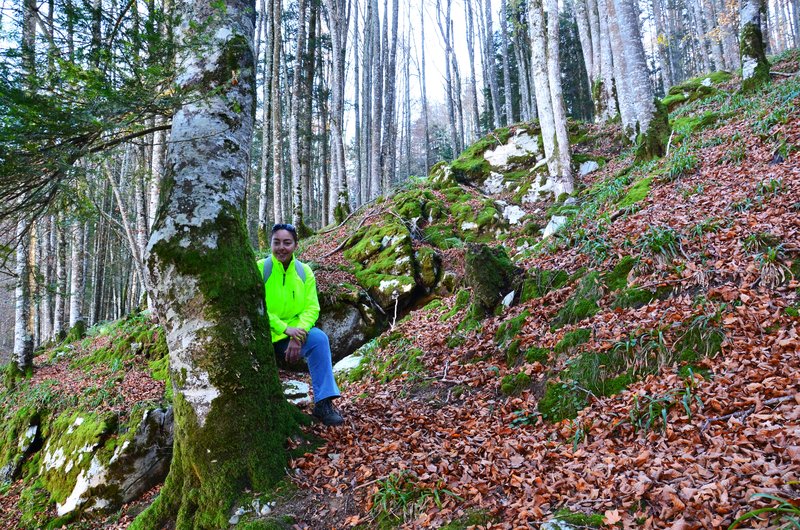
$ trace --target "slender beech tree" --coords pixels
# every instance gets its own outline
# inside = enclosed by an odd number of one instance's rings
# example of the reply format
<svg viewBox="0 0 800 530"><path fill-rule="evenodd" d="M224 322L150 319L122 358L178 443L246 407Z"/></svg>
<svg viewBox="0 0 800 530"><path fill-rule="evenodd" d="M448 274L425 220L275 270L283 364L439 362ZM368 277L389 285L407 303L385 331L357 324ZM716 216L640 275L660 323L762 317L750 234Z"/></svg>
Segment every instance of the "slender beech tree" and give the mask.
<svg viewBox="0 0 800 530"><path fill-rule="evenodd" d="M482 35L484 44L483 49L484 49L486 65L486 74L488 78L490 92L492 103L493 119L495 128L499 128L502 124L501 119L501 112L498 80L495 55L494 33L493 29L491 0L483 0L484 4L483 31Z"/></svg>
<svg viewBox="0 0 800 530"><path fill-rule="evenodd" d="M340 223L349 214L349 197L346 173L346 163L344 147L344 118L346 59L346 51L349 20L346 0L325 0L328 24L331 35L332 59L331 102L330 114L331 122L331 134L332 166L333 172L331 186L331 216Z"/></svg>
<svg viewBox="0 0 800 530"><path fill-rule="evenodd" d="M474 34L474 17L473 13L472 0L465 0L465 4L467 16L466 22L467 24L467 31L466 35L468 56L470 72L470 78L468 88L470 103L473 115L472 117L473 127L472 133L470 137L470 141L474 141L481 136L477 84L474 55L475 57Z"/></svg>
<svg viewBox="0 0 800 530"><path fill-rule="evenodd" d="M569 194L572 190L571 179L561 174L561 157L559 151L557 127L553 106L554 98L552 94L553 88L550 84L548 66L548 55L549 51L546 41L544 12L541 0L531 0L528 5L529 29L531 41L531 63L536 93L539 121L542 137L543 146L549 172L548 185L556 197L565 192ZM560 126L566 127L565 121ZM555 96L561 98L560 93Z"/></svg>
<svg viewBox="0 0 800 530"><path fill-rule="evenodd" d="M422 98L422 107L425 150L425 174L427 174L432 164L430 139L429 120L427 95L426 72L426 52L425 29L424 4L420 2L420 21L421 43L422 41L421 52L420 87ZM467 0L469 6L471 6L471 0Z"/></svg>
<svg viewBox="0 0 800 530"><path fill-rule="evenodd" d="M561 81L561 71L559 53L559 16L557 0L545 0L547 11L547 61L548 77L555 129L555 144L556 150L551 158L558 163L552 166L552 174L557 178L556 197L561 193L572 193L574 189L574 184L571 166L571 154L568 136L566 111L564 105Z"/></svg>
<svg viewBox="0 0 800 530"><path fill-rule="evenodd" d="M501 0L500 24L501 28L502 61L504 85L504 123L507 125L514 123L515 119L513 112L513 106L512 87L509 56L510 46L508 31L508 12L506 0Z"/></svg>
<svg viewBox="0 0 800 530"><path fill-rule="evenodd" d="M770 66L766 56L764 38L761 27L762 13L764 9L763 0L741 0L740 21L740 34L739 38L742 69L742 90L751 90L770 80L769 70Z"/></svg>
<svg viewBox="0 0 800 530"><path fill-rule="evenodd" d="M383 135L381 157L383 161L382 174L382 190L389 190L395 180L396 164L396 141L397 135L396 100L397 56L398 36L399 4L398 0L392 0L392 19L391 40L386 33L383 38L386 45L384 52L386 59L384 70L384 89L385 97L383 125L382 131ZM388 20L389 13L386 11L384 21Z"/></svg>
<svg viewBox="0 0 800 530"><path fill-rule="evenodd" d="M255 5L252 0L227 0L222 10L216 0L189 0L183 5L186 18L177 33L184 39L202 27L207 39L203 47L187 50L181 64L186 65L178 80L183 89L195 92L199 98L181 105L173 119L162 198L150 242L148 263L154 282L155 297L167 339L174 394L175 438L170 472L156 501L132 523L131 529L161 528L168 523L178 528L227 528L230 508L245 487L263 492L283 476L286 459L284 450L286 437L293 428L292 412L282 393L272 352L261 280L247 236L243 218L246 176L250 162L255 96L253 42Z"/></svg>
<svg viewBox="0 0 800 530"><path fill-rule="evenodd" d="M655 97L649 76L643 44L639 31L638 12L633 0L613 0L616 16L614 23L618 25L622 42L621 59L626 66L625 73L630 82L631 99L636 121L635 127L637 147L637 159L647 159L664 154L670 130L666 110Z"/></svg>

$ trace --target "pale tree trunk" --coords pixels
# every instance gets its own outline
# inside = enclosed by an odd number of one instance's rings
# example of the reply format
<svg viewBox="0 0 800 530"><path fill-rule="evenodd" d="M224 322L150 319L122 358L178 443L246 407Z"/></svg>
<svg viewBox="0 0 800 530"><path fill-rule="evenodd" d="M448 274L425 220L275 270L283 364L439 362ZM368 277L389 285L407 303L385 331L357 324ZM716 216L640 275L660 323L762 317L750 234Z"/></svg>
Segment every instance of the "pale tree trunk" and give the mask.
<svg viewBox="0 0 800 530"><path fill-rule="evenodd" d="M537 117L536 103L532 81L530 63L530 49L527 32L523 29L528 28L521 11L521 4L522 0L513 0L510 4L514 22L512 29L512 39L514 44L515 56L517 60L519 85L521 94L521 101L520 116L522 121L530 121Z"/></svg>
<svg viewBox="0 0 800 530"><path fill-rule="evenodd" d="M146 276L146 268L143 266L147 243L149 236L149 228L147 212L147 188L140 171L134 174L134 201L135 223L137 253L139 257L137 264L140 273L139 280L138 293L147 295L145 302L149 306L152 301L149 298L148 282ZM138 301L133 301L138 305Z"/></svg>
<svg viewBox="0 0 800 530"><path fill-rule="evenodd" d="M274 222L279 223L286 221L282 198L283 190L283 147L282 134L283 126L282 122L280 81L281 49L282 51L281 23L282 15L281 2L273 2L272 31L272 64L271 87L272 159L273 195L273 206Z"/></svg>
<svg viewBox="0 0 800 530"><path fill-rule="evenodd" d="M574 12L579 36L589 88L593 83L593 59L594 55L593 48L593 42L589 20L587 4L587 0L575 0L574 4L575 8ZM655 2L659 0L652 0Z"/></svg>
<svg viewBox="0 0 800 530"><path fill-rule="evenodd" d="M790 0L786 0L786 7L788 10L791 6L791 11L792 15L791 17L793 28L793 43L794 47L800 47L800 1L796 0L790 2Z"/></svg>
<svg viewBox="0 0 800 530"><path fill-rule="evenodd" d="M558 4L557 0L547 0L547 67L555 130L555 150L553 154L554 165L552 174L556 180L555 194L557 198L562 193L572 194L574 188L574 184L571 166L571 155L567 127L567 119L562 94L560 61L559 54L559 23Z"/></svg>
<svg viewBox="0 0 800 530"><path fill-rule="evenodd" d="M529 30L531 42L531 65L536 94L538 113L544 153L547 160L547 165L550 175L549 180L558 175L558 156L556 152L556 128L552 105L552 98L549 84L547 59L547 49L545 33L544 11L541 0L531 0L528 5ZM554 194L557 198L561 191L554 190Z"/></svg>
<svg viewBox="0 0 800 530"><path fill-rule="evenodd" d="M232 505L245 490L266 491L284 476L286 462L285 439L294 429L293 417L280 386L271 345L263 288L243 222L246 177L252 139L255 92L253 48L254 3L243 0L227 0L223 11L211 0L198 0L185 5L192 24L186 18L178 33L183 37L208 23L206 46L186 49L185 70L178 80L182 89L195 89L204 98L184 104L174 115L165 176L165 193L149 244L149 266L167 342L174 394L175 435L170 472L156 500L130 525L132 530L159 528L167 524L179 528L227 528ZM238 71L238 83L230 83L232 70Z"/></svg>
<svg viewBox="0 0 800 530"><path fill-rule="evenodd" d="M396 163L396 147L397 127L395 111L396 103L396 64L398 33L399 5L398 0L393 0L392 7L392 36L384 55L388 54L388 61L384 69L384 90L386 97L384 108L383 130L384 138L382 145L381 157L383 161L382 184L384 190L388 190L395 181ZM388 11L385 16L388 20ZM386 35L385 41L389 40Z"/></svg>
<svg viewBox="0 0 800 530"><path fill-rule="evenodd" d="M599 18L599 36L601 56L599 77L592 86L592 90L595 107L595 120L601 123L609 120L619 114L615 97L614 74L614 61L612 55L609 13L607 8L609 0L597 0L597 6Z"/></svg>
<svg viewBox="0 0 800 530"><path fill-rule="evenodd" d="M614 0L616 19L622 39L626 76L630 83L632 105L636 116L637 148L637 158L646 159L663 155L669 135L668 115L662 106L657 106L649 78L644 49L640 34L637 12L633 0Z"/></svg>
<svg viewBox="0 0 800 530"><path fill-rule="evenodd" d="M421 55L420 88L422 96L422 108L425 146L425 174L427 174L431 166L431 152L429 126L428 103L426 93L427 89L426 76L426 56L425 51L426 49L424 17L424 11L423 4L420 5ZM471 0L467 0L469 3L471 7Z"/></svg>
<svg viewBox="0 0 800 530"><path fill-rule="evenodd" d="M70 277L69 329L72 329L76 326L85 326L85 322L83 312L83 302L85 282L84 255L85 249L84 242L84 221L73 220L70 227L71 248L70 265L71 266ZM78 331L79 335L83 333Z"/></svg>
<svg viewBox="0 0 800 530"><path fill-rule="evenodd" d="M32 331L29 326L31 314L31 294L29 277L31 266L28 249L30 242L30 236L24 221L18 221L16 229L16 238L17 242L16 253L15 284L15 323L13 355L13 361L19 371L27 372L33 369L33 359L34 339Z"/></svg>
<svg viewBox="0 0 800 530"><path fill-rule="evenodd" d="M353 196L353 201L356 206L360 206L364 202L364 195L362 194L363 162L361 110L361 84L360 71L361 57L359 53L363 54L359 48L360 44L359 17L359 4L358 0L354 0L353 11L354 15L353 20L353 49L354 51L352 63L354 68L354 74L353 78L354 88L353 106L354 110L354 141L353 143L355 151L355 173L353 177L353 185L349 188Z"/></svg>
<svg viewBox="0 0 800 530"><path fill-rule="evenodd" d="M699 45L702 59L702 67L704 71L709 71L713 70L713 66L711 62L711 55L710 44L708 36L708 32L704 18L703 10L701 4L701 0L687 0L690 2L695 22L695 30ZM653 0L654 3L660 0Z"/></svg>
<svg viewBox="0 0 800 530"><path fill-rule="evenodd" d="M28 246L28 276L27 280L29 285L30 301L30 305L27 324L28 334L33 337L33 344L34 348L38 347L41 343L41 337L39 325L39 313L41 296L39 282L37 281L38 265L42 260L38 252L39 240L39 234L36 222L32 222L30 229L30 238Z"/></svg>
<svg viewBox="0 0 800 530"><path fill-rule="evenodd" d="M472 0L465 0L465 4L467 13L467 32L466 34L470 73L469 90L469 96L472 108L472 116L473 126L472 133L468 141L470 143L481 136L478 98L477 91L477 83L475 67L474 30L474 17L472 4ZM424 53L424 44L423 46L423 55Z"/></svg>
<svg viewBox="0 0 800 530"><path fill-rule="evenodd" d="M57 242L56 279L54 310L53 339L60 340L64 337L66 329L67 271L67 242L65 222L62 214L59 214L56 224L58 237Z"/></svg>
<svg viewBox="0 0 800 530"><path fill-rule="evenodd" d="M361 131L361 151L363 159L362 172L359 176L362 202L368 202L372 197L372 180L371 176L372 164L372 92L373 88L372 84L373 26L373 0L365 0L364 38L362 56L362 79L361 110L362 114Z"/></svg>
<svg viewBox="0 0 800 530"><path fill-rule="evenodd" d="M637 134L636 125L637 120L636 111L633 104L634 99L632 82L630 78L631 73L628 69L627 56L622 36L617 19L615 6L613 0L597 0L604 11L608 13L610 41L613 59L614 85L619 113L624 132L631 142L635 142Z"/></svg>
<svg viewBox="0 0 800 530"><path fill-rule="evenodd" d="M302 229L307 233L311 233L307 225L314 217L311 212L312 206L312 182L311 157L313 134L312 114L313 110L313 86L316 69L316 49L318 45L317 30L320 23L320 2L312 1L310 7L308 36L306 40L308 45L304 59L303 81L301 85L302 95L302 101L299 130L300 169L302 185L303 209L305 218Z"/></svg>
<svg viewBox="0 0 800 530"><path fill-rule="evenodd" d="M460 72L455 51L451 55L451 65L453 72L453 79L454 83L453 92L457 123L457 127L458 153L464 150L464 121L463 104L461 95L462 91L461 87L462 85ZM453 40L454 35L453 23L451 19L450 37L451 35L451 50L454 50L455 45Z"/></svg>
<svg viewBox="0 0 800 530"><path fill-rule="evenodd" d="M346 52L348 29L349 24L346 0L325 0L325 5L328 18L328 26L330 30L332 51L331 107L330 111L331 127L332 173L331 184L330 214L340 223L349 214L349 198L346 171L346 163L344 143L344 108L345 98Z"/></svg>
<svg viewBox="0 0 800 530"><path fill-rule="evenodd" d="M751 90L770 80L769 69L770 65L767 60L761 27L761 19L763 7L762 0L741 0L740 23L740 47L742 67L742 90Z"/></svg>
<svg viewBox="0 0 800 530"><path fill-rule="evenodd" d="M713 0L699 0L702 6L707 29L709 37L709 42L715 70L720 71L724 70L726 67L721 40L721 30L718 23L715 6Z"/></svg>
<svg viewBox="0 0 800 530"><path fill-rule="evenodd" d="M13 355L13 361L18 369L23 372L27 372L33 369L33 356L34 340L33 331L30 326L32 299L30 280L29 276L33 263L30 259L29 248L32 244L31 237L32 224L21 217L18 221L16 227L15 308L15 325ZM23 75L32 79L35 74L35 49L36 21L35 16L37 5L34 0L25 0L23 7L23 23L21 39L21 48ZM29 85L26 79L24 85Z"/></svg>
<svg viewBox="0 0 800 530"><path fill-rule="evenodd" d="M291 177L292 187L292 223L302 231L303 221L303 200L302 179L300 157L300 118L302 99L301 89L303 76L302 72L303 54L305 46L306 30L306 14L307 0L298 0L298 14L296 22L296 41L294 69L289 97L290 97L289 140Z"/></svg>
<svg viewBox="0 0 800 530"><path fill-rule="evenodd" d="M656 32L656 39L655 46L657 50L660 67L664 93L666 94L671 86L674 84L671 65L668 55L668 49L670 40L670 36L665 31L661 0L651 0L653 12L653 21Z"/></svg>
<svg viewBox="0 0 800 530"><path fill-rule="evenodd" d="M484 31L484 46L486 57L487 72L492 102L492 108L494 116L494 127L498 128L502 125L497 69L496 71L495 51L493 35L493 27L491 7L491 0L484 0L484 19L483 23Z"/></svg>
<svg viewBox="0 0 800 530"><path fill-rule="evenodd" d="M737 37L737 29L739 26L739 11L738 9L740 2L736 0L719 0L719 8L722 21L721 25L722 33L723 52L725 56L726 67L730 70L735 70L741 67L740 53L741 52Z"/></svg>
<svg viewBox="0 0 800 530"><path fill-rule="evenodd" d="M153 134L153 140L151 160L151 166L147 209L148 215L148 229L152 228L158 203L161 186L161 182L164 171L164 160L167 134L167 130L160 130ZM156 115L155 122L156 127L165 125L167 121L165 117Z"/></svg>
<svg viewBox="0 0 800 530"><path fill-rule="evenodd" d="M41 341L43 343L47 342L52 338L53 322L54 283L55 261L54 252L56 247L55 230L55 221L53 215L48 215L42 221L43 228L41 242L41 253L43 261L43 281L44 289L40 307Z"/></svg>
<svg viewBox="0 0 800 530"><path fill-rule="evenodd" d="M371 53L372 65L372 109L371 136L370 173L370 200L381 194L381 178L383 164L381 158L381 145L383 125L382 123L383 111L383 72L381 46L380 20L377 0L373 0L371 24L372 48ZM388 16L384 12L384 17Z"/></svg>
<svg viewBox="0 0 800 530"><path fill-rule="evenodd" d="M404 145L406 166L405 177L407 180L411 175L411 98L410 83L411 85L410 68L411 58L410 37L406 35L405 39L404 50L405 54L404 59L404 109L403 120L405 132L403 147ZM410 9L407 13L407 27L411 29L410 18Z"/></svg>
<svg viewBox="0 0 800 530"><path fill-rule="evenodd" d="M445 94L447 109L447 113L450 136L450 142L454 159L460 151L459 145L457 125L456 125L454 84L452 76L452 61L453 51L451 45L451 0L445 0L444 13L441 0L437 0L436 5L436 11L437 19L440 35L444 43L445 51Z"/></svg>
<svg viewBox="0 0 800 530"><path fill-rule="evenodd" d="M261 151L258 213L257 228L257 238L260 250L264 251L270 248L270 198L269 193L270 175L272 167L271 160L271 142L273 138L271 115L271 96L273 45L272 39L273 33L274 2L266 2L266 0L260 0L261 10L263 15L265 40L262 94L263 101L261 117L262 131L262 142ZM255 56L255 60L259 61L259 56Z"/></svg>
<svg viewBox="0 0 800 530"><path fill-rule="evenodd" d="M508 54L509 52L509 42L507 26L508 12L506 0L501 0L500 22L501 26L502 60L504 84L504 89L505 111L504 116L506 125L512 124L516 121L513 113L512 96L512 88Z"/></svg>
<svg viewBox="0 0 800 530"><path fill-rule="evenodd" d="M593 87L595 82L600 79L602 60L602 49L601 40L604 36L601 34L598 3L597 0L586 0L587 11L592 42L592 71L590 83L590 87Z"/></svg>

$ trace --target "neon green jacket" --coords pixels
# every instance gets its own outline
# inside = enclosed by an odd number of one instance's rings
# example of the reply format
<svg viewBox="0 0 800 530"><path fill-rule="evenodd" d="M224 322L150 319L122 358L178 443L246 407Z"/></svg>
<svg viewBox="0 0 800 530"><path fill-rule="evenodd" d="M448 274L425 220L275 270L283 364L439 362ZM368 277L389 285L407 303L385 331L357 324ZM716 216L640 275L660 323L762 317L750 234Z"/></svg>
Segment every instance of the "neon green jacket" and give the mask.
<svg viewBox="0 0 800 530"><path fill-rule="evenodd" d="M316 322L320 311L315 278L311 269L306 263L302 264L306 276L305 282L298 276L294 262L294 256L287 270L275 257L269 256L272 261L272 271L265 285L265 297L271 332L272 341L276 342L287 337L284 332L287 327L298 327L309 331ZM259 260L257 264L259 272L263 275L265 260Z"/></svg>

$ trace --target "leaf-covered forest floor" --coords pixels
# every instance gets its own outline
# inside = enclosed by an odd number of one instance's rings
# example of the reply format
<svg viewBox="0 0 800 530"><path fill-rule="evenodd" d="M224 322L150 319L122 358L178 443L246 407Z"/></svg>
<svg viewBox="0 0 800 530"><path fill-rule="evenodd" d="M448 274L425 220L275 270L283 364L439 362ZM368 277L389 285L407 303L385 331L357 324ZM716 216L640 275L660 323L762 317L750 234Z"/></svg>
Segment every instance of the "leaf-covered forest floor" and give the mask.
<svg viewBox="0 0 800 530"><path fill-rule="evenodd" d="M800 76L781 77L753 96L736 94L736 78L712 96L677 107L671 114L674 131L668 156L650 163L634 164L631 150L617 147L614 130L592 126L575 153L608 161L582 180L578 206L525 205L532 218L558 213L571 216L566 229L539 246L506 245L516 264L535 280L536 294L475 326L466 325L468 307L461 293L439 298L411 312L363 350L365 361L340 384L344 395L337 403L347 421L340 428L308 427L325 442L317 450L291 462L289 477L270 520L284 528L537 528L556 515L581 527L666 528L724 528L749 511L800 497L800 158ZM163 367L133 356L115 370L74 373L75 361L52 355L38 358L34 380L50 381L51 391L84 395L88 386L118 388L111 406L127 407L130 402L158 402L163 391ZM333 252L362 222L378 222L389 207L375 203L304 250L303 258L318 263L319 287L353 280L337 268L341 252ZM0 528L18 528L20 483L13 484L0 500ZM73 524L73 528L125 528L142 505L141 501L106 519ZM463 276L465 248L444 250L443 267ZM797 52L775 64L772 71L799 72ZM742 523L743 528L776 527L769 513ZM85 341L72 354L90 356L95 339Z"/></svg>

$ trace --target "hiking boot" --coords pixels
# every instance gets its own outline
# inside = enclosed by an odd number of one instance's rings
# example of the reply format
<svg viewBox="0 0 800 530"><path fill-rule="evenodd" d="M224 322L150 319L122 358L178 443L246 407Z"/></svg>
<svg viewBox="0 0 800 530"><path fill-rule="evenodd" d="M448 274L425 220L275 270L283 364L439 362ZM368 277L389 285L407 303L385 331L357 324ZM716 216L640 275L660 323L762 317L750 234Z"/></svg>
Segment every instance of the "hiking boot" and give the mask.
<svg viewBox="0 0 800 530"><path fill-rule="evenodd" d="M337 412L333 406L333 398L326 398L316 403L312 411L312 415L327 426L337 426L342 424L344 420L341 415Z"/></svg>

